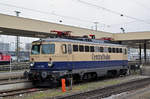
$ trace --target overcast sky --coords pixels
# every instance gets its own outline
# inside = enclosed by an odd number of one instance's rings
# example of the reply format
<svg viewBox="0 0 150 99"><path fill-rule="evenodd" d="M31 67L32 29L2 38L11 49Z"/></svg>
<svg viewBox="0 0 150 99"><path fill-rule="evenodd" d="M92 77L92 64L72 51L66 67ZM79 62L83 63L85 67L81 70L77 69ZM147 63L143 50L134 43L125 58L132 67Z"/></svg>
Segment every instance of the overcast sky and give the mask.
<svg viewBox="0 0 150 99"><path fill-rule="evenodd" d="M150 5L150 0L0 0L0 13L12 15L15 15L15 10L19 11L21 12L20 17L30 18L35 19L51 22L75 26L87 28L91 29L95 29L95 25L94 22L98 22L98 30L101 31L116 33L122 32L120 28L123 27L125 30L125 32L147 31L150 31L150 14L149 12L150 8L149 3ZM5 37L3 41L7 41L9 42L8 38L13 38L15 37L10 37L2 36L0 37ZM30 42L33 40L25 38L21 41ZM60 19L61 20L63 21L60 23Z"/></svg>

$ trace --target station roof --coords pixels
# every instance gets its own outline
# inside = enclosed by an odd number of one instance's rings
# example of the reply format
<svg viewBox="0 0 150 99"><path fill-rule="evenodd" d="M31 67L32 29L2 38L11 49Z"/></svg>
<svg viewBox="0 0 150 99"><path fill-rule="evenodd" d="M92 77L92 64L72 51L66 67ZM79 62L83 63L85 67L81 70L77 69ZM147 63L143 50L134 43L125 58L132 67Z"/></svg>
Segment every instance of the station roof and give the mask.
<svg viewBox="0 0 150 99"><path fill-rule="evenodd" d="M111 33L100 31L96 31L84 28L82 28L71 26L59 24L48 22L37 20L25 18L13 16L2 14L0 14L0 34L5 35L19 36L30 37L44 38L50 36L54 34L50 33L51 30L68 31L72 31L72 35L76 36L80 36L93 34L97 37L95 38L102 38L104 37L113 38L114 41L121 41L123 45L124 44L127 45L131 47L139 47L139 44L144 44L142 43L147 42L147 44L150 44L150 31L144 32L140 32L122 33Z"/></svg>
<svg viewBox="0 0 150 99"><path fill-rule="evenodd" d="M54 35L50 33L51 30L68 31L72 31L72 35L77 36L81 36L86 35L93 34L97 37L99 38L104 37L110 37L113 35L110 33L100 31L96 31L88 29L82 28L71 26L59 24L48 22L37 20L24 18L20 17L12 16L8 15L0 14L0 34L7 35L12 35L16 36L16 35L20 36L31 37L36 37L40 38L45 37L52 35Z"/></svg>
<svg viewBox="0 0 150 99"><path fill-rule="evenodd" d="M150 40L150 31L145 31L143 32L133 32L123 33L119 33L113 34L113 39L116 41L128 41L135 40L133 41L138 40Z"/></svg>
<svg viewBox="0 0 150 99"><path fill-rule="evenodd" d="M149 50L150 48L150 31L144 31L142 32L133 32L123 33L119 33L113 34L113 37L111 37L115 40L113 41L120 41L123 43L121 44L128 45L130 47L138 48L141 43L142 47L141 45L142 49L144 46L142 45L146 42L148 46L147 47Z"/></svg>

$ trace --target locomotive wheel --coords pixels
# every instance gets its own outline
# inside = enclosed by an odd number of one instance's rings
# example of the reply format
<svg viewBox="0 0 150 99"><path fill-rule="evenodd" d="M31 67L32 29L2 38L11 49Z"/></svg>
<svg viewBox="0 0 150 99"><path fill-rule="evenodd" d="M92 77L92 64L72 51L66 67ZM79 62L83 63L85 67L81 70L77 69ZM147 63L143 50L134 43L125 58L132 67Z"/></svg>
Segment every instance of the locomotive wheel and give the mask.
<svg viewBox="0 0 150 99"><path fill-rule="evenodd" d="M92 79L95 80L97 79L97 74L96 73L92 73Z"/></svg>
<svg viewBox="0 0 150 99"><path fill-rule="evenodd" d="M82 79L85 80L92 80L97 79L97 74L95 73L86 73L84 74Z"/></svg>
<svg viewBox="0 0 150 99"><path fill-rule="evenodd" d="M81 80L81 78L79 74L74 74L73 77L73 82L76 83L80 82Z"/></svg>
<svg viewBox="0 0 150 99"><path fill-rule="evenodd" d="M117 73L117 71L115 70L111 70L113 71L108 71L107 73L107 77L113 78L114 77L118 76Z"/></svg>
<svg viewBox="0 0 150 99"><path fill-rule="evenodd" d="M124 69L120 70L120 75L126 75L127 73L127 69Z"/></svg>

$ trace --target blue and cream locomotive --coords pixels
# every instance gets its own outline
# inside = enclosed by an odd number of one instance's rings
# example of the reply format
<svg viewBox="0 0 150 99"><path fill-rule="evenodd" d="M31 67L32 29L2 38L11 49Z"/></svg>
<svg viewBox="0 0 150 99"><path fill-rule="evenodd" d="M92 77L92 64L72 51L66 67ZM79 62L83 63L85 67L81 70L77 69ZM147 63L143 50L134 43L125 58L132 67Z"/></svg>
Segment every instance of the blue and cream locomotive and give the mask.
<svg viewBox="0 0 150 99"><path fill-rule="evenodd" d="M119 75L125 75L127 72L128 67L127 52L127 48L124 46L117 44L111 44L98 41L100 40L90 39L74 39L54 38L46 38L48 39L37 40L39 41L34 41L32 44L32 48L30 58L30 63L31 61L30 68L29 77L32 81L38 83L36 82L55 81L60 81L61 78L66 78L67 80L68 75L71 73L74 80L81 80L94 78L107 75L114 75L112 76Z"/></svg>

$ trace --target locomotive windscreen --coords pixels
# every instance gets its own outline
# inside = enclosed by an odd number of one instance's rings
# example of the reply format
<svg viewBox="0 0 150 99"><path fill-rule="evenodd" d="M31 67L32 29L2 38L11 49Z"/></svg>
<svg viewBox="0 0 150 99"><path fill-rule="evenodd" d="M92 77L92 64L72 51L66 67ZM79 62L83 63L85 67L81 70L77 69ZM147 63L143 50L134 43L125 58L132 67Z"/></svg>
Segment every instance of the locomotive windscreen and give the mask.
<svg viewBox="0 0 150 99"><path fill-rule="evenodd" d="M54 54L55 52L55 44L42 44L42 54Z"/></svg>
<svg viewBox="0 0 150 99"><path fill-rule="evenodd" d="M40 54L40 45L32 45L32 49L31 54Z"/></svg>

